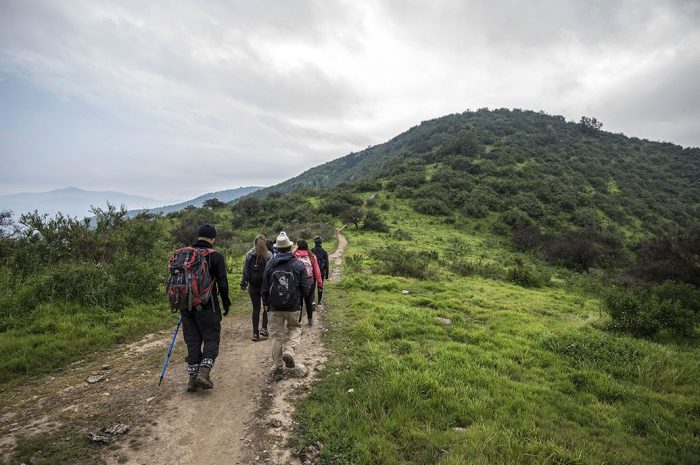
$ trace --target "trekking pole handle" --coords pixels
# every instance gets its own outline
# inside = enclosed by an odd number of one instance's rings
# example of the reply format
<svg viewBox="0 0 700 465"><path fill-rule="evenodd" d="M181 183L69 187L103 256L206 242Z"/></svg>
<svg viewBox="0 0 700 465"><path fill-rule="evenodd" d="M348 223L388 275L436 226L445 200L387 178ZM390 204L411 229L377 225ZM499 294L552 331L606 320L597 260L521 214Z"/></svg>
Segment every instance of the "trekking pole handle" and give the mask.
<svg viewBox="0 0 700 465"><path fill-rule="evenodd" d="M169 348L166 358L164 362L159 382L159 386L160 386L165 375L167 367L174 345L178 331L182 321L183 316L180 316L179 320L173 333L173 336Z"/></svg>

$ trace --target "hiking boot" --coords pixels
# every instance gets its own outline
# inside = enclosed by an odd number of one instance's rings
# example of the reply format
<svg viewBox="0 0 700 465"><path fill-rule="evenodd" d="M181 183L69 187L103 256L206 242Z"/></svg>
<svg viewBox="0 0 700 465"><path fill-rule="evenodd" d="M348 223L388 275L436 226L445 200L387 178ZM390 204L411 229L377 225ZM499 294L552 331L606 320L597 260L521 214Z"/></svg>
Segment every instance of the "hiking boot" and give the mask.
<svg viewBox="0 0 700 465"><path fill-rule="evenodd" d="M259 334L254 334L251 338L251 340L255 342L259 341L260 337Z"/></svg>
<svg viewBox="0 0 700 465"><path fill-rule="evenodd" d="M197 388L196 380L197 376L197 375L190 374L189 377L187 387L187 392L196 392Z"/></svg>
<svg viewBox="0 0 700 465"><path fill-rule="evenodd" d="M213 383L210 378L211 367L201 366L195 382L197 388L204 389L204 390L213 389Z"/></svg>
<svg viewBox="0 0 700 465"><path fill-rule="evenodd" d="M308 326L313 326L313 318L309 318L308 321Z"/></svg>
<svg viewBox="0 0 700 465"><path fill-rule="evenodd" d="M290 352L285 352L282 356L282 358L287 368L294 368L295 366L295 362L293 357Z"/></svg>
<svg viewBox="0 0 700 465"><path fill-rule="evenodd" d="M270 337L269 336L269 333L267 329L261 329L260 332L260 336L266 338Z"/></svg>

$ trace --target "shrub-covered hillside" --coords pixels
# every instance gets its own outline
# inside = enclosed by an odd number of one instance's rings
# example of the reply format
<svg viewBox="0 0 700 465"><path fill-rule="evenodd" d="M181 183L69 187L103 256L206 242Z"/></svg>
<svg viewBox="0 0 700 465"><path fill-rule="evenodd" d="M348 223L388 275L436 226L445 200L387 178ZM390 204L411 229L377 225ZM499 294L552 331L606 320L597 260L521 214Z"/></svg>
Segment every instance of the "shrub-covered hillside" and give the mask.
<svg viewBox="0 0 700 465"><path fill-rule="evenodd" d="M482 110L447 116L424 122L388 142L322 165L260 193L283 192L304 188L327 187L350 181L359 182L369 188L386 188L400 198L411 199L416 211L452 220L455 213L485 219L494 232L508 236L522 249L536 248L551 261L585 270L593 266L618 267L626 265L632 258L632 246L648 237L689 227L700 219L700 149L638 139L602 131L595 121L584 117L580 123L568 122L562 117L528 111L504 110Z"/></svg>

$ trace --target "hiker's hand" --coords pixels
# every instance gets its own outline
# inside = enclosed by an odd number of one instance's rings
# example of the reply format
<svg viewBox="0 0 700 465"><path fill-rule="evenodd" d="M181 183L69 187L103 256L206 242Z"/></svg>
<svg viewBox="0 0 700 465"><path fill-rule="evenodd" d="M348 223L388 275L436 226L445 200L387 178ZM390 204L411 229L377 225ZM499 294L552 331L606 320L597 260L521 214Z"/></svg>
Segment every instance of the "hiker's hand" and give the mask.
<svg viewBox="0 0 700 465"><path fill-rule="evenodd" d="M265 312L269 312L269 306L265 305L267 306L264 306L264 310Z"/></svg>
<svg viewBox="0 0 700 465"><path fill-rule="evenodd" d="M247 284L241 284L241 286L240 286L242 291L245 291L247 287Z"/></svg>
<svg viewBox="0 0 700 465"><path fill-rule="evenodd" d="M226 316L228 315L230 308L231 307L225 307L224 310L223 315Z"/></svg>

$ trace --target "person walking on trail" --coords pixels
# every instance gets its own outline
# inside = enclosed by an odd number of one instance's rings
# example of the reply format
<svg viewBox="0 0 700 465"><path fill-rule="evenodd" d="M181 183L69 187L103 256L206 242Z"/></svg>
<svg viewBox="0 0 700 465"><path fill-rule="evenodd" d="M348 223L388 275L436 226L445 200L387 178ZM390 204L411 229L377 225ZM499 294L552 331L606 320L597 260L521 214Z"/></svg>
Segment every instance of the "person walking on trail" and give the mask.
<svg viewBox="0 0 700 465"><path fill-rule="evenodd" d="M321 277L321 272L318 265L318 261L315 255L308 250L308 242L302 239L297 241L297 248L293 255L304 264L307 276L310 283L310 290L308 295L303 299L306 307L307 321L309 326L313 326L313 316L314 306L313 302L315 293L316 285L322 293L323 285L323 281Z"/></svg>
<svg viewBox="0 0 700 465"><path fill-rule="evenodd" d="M224 316L228 315L231 303L229 298L227 274L224 256L212 248L218 233L213 225L206 224L199 227L197 240L193 247L200 249L207 249L206 259L208 263L209 273L214 283L210 300L197 308L189 310L181 310L183 334L188 352L187 359L189 379L187 388L187 392L194 392L198 389L213 389L213 383L210 378L210 372L218 355L220 338L222 313L218 297L221 297Z"/></svg>
<svg viewBox="0 0 700 465"><path fill-rule="evenodd" d="M326 250L322 246L322 240L321 236L316 236L314 239L315 246L312 250L313 254L316 256L321 274L322 281L325 282L329 279L329 258ZM322 303L323 291L323 287L318 287L318 297L317 302L319 305Z"/></svg>
<svg viewBox="0 0 700 465"><path fill-rule="evenodd" d="M248 289L253 308L252 317L253 332L252 341L259 341L261 336L265 338L269 337L268 328L268 317L267 312L263 311L262 318L262 327L259 331L259 326L262 296L263 276L267 262L272 258L272 254L268 247L267 238L263 235L259 235L255 238L253 248L247 253L244 262L241 283L240 285L242 290Z"/></svg>
<svg viewBox="0 0 700 465"><path fill-rule="evenodd" d="M291 368L295 367L295 348L299 344L301 336L301 309L303 298L309 294L310 285L305 266L291 253L292 243L283 230L277 237L275 246L278 250L278 254L268 261L263 278L263 289L262 293L264 306L269 312L270 335L272 340L272 356L276 373L280 373L284 366Z"/></svg>

